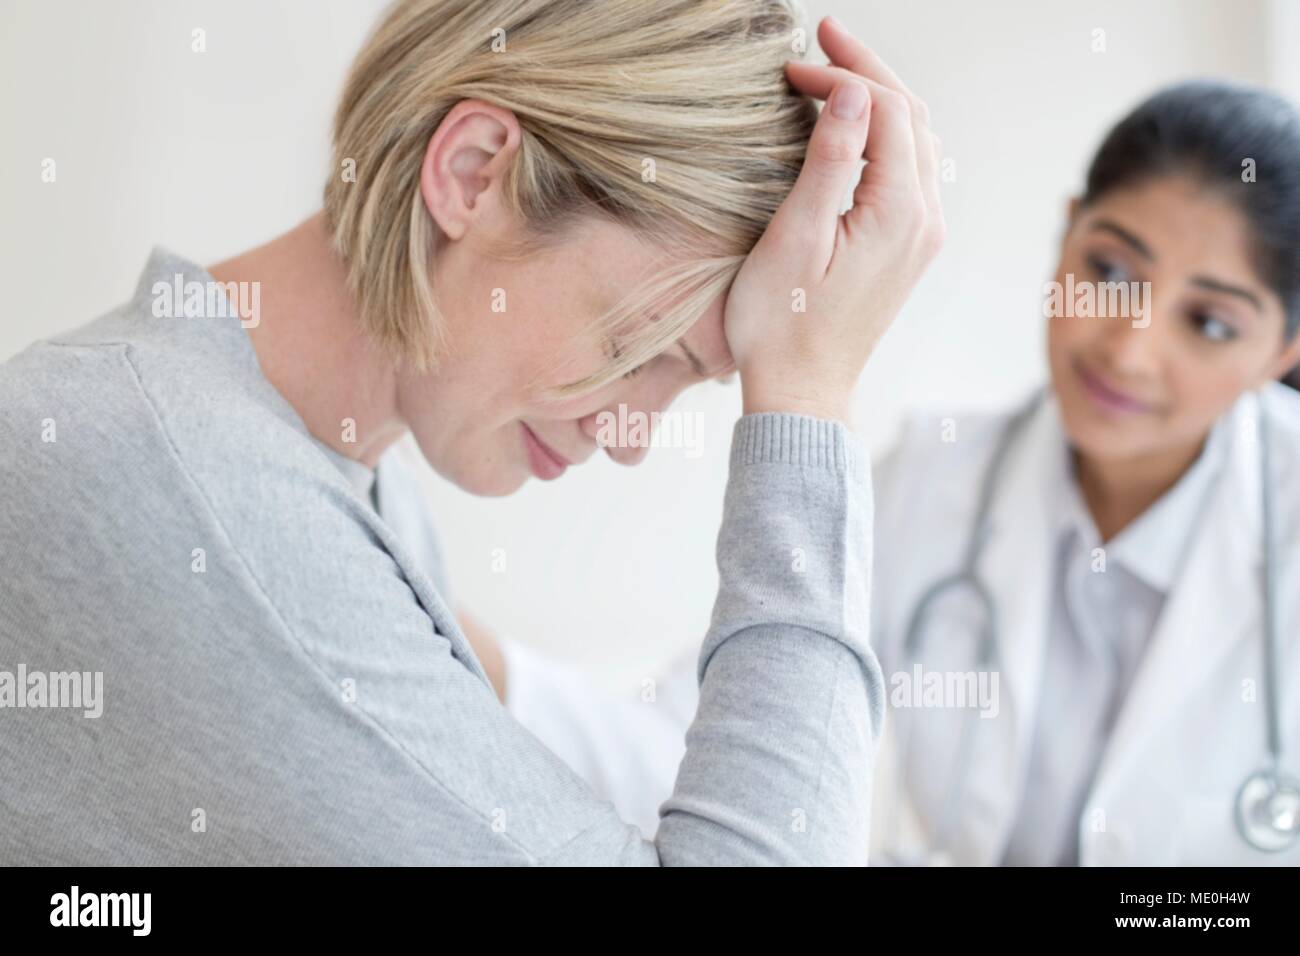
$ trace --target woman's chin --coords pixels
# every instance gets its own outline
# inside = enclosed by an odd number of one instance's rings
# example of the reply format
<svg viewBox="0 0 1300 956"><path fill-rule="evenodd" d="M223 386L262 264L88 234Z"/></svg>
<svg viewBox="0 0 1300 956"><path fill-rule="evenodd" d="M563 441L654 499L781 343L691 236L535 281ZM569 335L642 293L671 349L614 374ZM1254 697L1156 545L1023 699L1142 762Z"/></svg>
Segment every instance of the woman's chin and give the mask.
<svg viewBox="0 0 1300 956"><path fill-rule="evenodd" d="M461 490L478 497L503 497L518 491L530 477L528 469L507 462L495 461L491 462L435 461L426 458L435 473Z"/></svg>
<svg viewBox="0 0 1300 956"><path fill-rule="evenodd" d="M464 491L479 497L503 497L515 493L526 483L528 476L508 471L498 471L489 474L472 476L453 482Z"/></svg>

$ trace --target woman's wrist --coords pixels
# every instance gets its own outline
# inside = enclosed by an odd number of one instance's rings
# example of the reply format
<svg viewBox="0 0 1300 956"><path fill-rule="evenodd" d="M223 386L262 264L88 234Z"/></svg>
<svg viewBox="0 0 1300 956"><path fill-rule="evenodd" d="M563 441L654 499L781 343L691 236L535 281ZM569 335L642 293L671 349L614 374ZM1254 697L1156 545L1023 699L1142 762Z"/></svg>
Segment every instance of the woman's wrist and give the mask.
<svg viewBox="0 0 1300 956"><path fill-rule="evenodd" d="M800 389L784 384L776 384L747 381L742 375L742 410L745 415L765 413L799 414L821 419L835 420L850 428L851 389L817 387L813 389Z"/></svg>

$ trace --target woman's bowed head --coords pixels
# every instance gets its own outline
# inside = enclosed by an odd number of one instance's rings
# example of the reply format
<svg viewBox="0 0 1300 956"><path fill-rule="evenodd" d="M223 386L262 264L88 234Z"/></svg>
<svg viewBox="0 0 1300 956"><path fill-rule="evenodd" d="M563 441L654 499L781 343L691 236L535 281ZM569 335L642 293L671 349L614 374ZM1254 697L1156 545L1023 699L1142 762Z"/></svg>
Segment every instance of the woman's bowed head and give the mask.
<svg viewBox="0 0 1300 956"><path fill-rule="evenodd" d="M869 645L871 490L867 451L845 425L854 382L941 238L935 146L921 105L868 49L831 21L819 26L829 65L787 64L796 23L786 0L399 0L364 44L345 85L334 127L335 168L321 212L275 240L210 269L157 249L127 304L0 367L0 482L22 506L4 511L0 642L21 658L55 646L120 679L95 739L37 720L16 743L0 733L0 766L52 785L17 795L30 825L0 829L0 858L166 863L657 865L865 863L873 751L884 718L883 673ZM718 596L700 657L702 698L676 792L652 843L502 708L444 593L442 563L417 476L386 450L408 432L438 474L477 494L509 494L532 476L549 480L596 452L607 415L652 421L689 384L736 373L745 412L734 428L717 542ZM260 322L157 319L150 301L175 276L260 291ZM166 819L202 791L210 837L180 841ZM617 462L635 463L647 443L633 426L606 449ZM801 548L806 572L791 577L785 561L752 561ZM35 426L58 417L58 444L34 442ZM95 641L105 627L130 630L130 641ZM794 806L809 824L795 834L785 822ZM235 665L248 680L221 679Z"/></svg>
<svg viewBox="0 0 1300 956"><path fill-rule="evenodd" d="M507 6L409 0L391 9L354 63L334 122L335 171L326 188L324 212L280 239L211 270L219 280L263 279L263 321L249 332L267 377L298 406L312 432L342 453L371 465L408 428L434 470L474 494L510 494L531 476L551 480L597 451L600 415L621 407L653 418L689 385L739 372L745 412L787 412L848 421L851 390L869 356L942 240L936 145L925 107L874 53L829 17L817 29L828 65L789 60L796 19L785 0L655 4L615 0L595 18L576 0L529 0ZM614 460L633 465L645 455L645 442L605 449ZM341 442L337 422L355 420L356 442ZM796 290L809 314L790 321ZM841 199L852 188L854 206L841 216Z"/></svg>

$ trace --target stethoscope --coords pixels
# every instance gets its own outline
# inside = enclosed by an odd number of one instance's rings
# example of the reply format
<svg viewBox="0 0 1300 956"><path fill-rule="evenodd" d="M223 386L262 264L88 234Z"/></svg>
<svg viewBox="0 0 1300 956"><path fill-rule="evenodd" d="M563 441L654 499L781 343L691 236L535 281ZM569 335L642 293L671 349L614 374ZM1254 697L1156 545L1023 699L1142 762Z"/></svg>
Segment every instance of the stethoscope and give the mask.
<svg viewBox="0 0 1300 956"><path fill-rule="evenodd" d="M1278 852L1292 847L1300 838L1300 783L1281 769L1283 748L1280 722L1276 558L1271 471L1269 420L1260 394L1258 410L1264 561L1263 589L1264 609L1263 646L1268 764L1244 779L1235 796L1235 824L1243 841L1262 852ZM975 520L959 570L935 582L923 593L911 614L902 646L906 669L918 661L923 647L926 619L940 597L967 590L974 598L983 622L977 633L975 662L978 669L991 669L997 661L998 609L977 571L978 560L988 533L991 506L1009 451L1037 409L1042 396L1038 396L1014 416L1003 431L981 484ZM916 863L943 858L969 776L969 765L972 757L971 732L977 722L972 715L963 720L955 767L933 831L929 851L896 862ZM909 721L902 721L899 737L901 768L898 793L906 794L910 758L907 743Z"/></svg>
<svg viewBox="0 0 1300 956"><path fill-rule="evenodd" d="M1300 784L1281 769L1282 742L1278 677L1280 672L1277 611L1277 562L1271 474L1271 453L1270 422L1261 394L1258 401L1261 490L1264 557L1264 690L1266 698L1266 723L1269 764L1245 778L1236 795L1235 814L1238 831L1248 844L1263 852L1277 852L1290 848L1300 837Z"/></svg>

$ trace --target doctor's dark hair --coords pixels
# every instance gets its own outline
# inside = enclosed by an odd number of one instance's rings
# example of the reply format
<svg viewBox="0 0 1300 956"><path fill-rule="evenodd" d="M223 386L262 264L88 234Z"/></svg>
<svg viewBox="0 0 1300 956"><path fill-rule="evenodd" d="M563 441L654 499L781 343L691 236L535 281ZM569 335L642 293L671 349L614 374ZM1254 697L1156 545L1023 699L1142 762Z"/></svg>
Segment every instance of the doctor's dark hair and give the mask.
<svg viewBox="0 0 1300 956"><path fill-rule="evenodd" d="M1166 175L1190 174L1234 204L1249 222L1254 242L1253 256L1260 279L1277 293L1285 308L1287 340L1300 329L1300 113L1287 99L1266 90L1214 81L1192 81L1164 89L1140 104L1110 131L1090 164L1081 205L1087 207L1114 190Z"/></svg>

